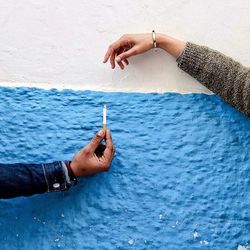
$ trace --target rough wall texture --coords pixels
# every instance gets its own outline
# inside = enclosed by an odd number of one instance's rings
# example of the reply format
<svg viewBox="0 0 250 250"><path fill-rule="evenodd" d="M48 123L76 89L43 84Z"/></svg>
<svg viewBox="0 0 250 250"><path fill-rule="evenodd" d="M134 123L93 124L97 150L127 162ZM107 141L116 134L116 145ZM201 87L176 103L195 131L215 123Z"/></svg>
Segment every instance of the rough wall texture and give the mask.
<svg viewBox="0 0 250 250"><path fill-rule="evenodd" d="M247 247L250 242L250 155L250 120L214 96L199 94L182 95L178 94L137 94L65 91L61 92L32 89L10 89L0 88L0 150L1 162L33 162L52 161L58 159L70 159L77 150L88 141L101 125L102 103L108 104L108 125L112 131L117 150L111 171L94 177L81 180L79 184L68 192L50 194L10 200L0 200L0 241L1 249L110 249L210 249L216 250L227 249L236 249L240 245Z"/></svg>
<svg viewBox="0 0 250 250"><path fill-rule="evenodd" d="M45 0L41 1L35 0L0 0L0 82L15 85L37 86L78 88L101 90L152 91L201 92L205 90L192 79L178 69L173 59L169 56L160 51L156 52L152 51L144 55L131 60L128 70L123 71L117 70L111 71L109 67L101 63L108 44L124 33L133 32L149 32L153 29L187 40L208 45L234 57L246 65L250 65L250 52L249 48L250 34L249 30L250 24L249 14L250 10L250 0L211 0L207 1L193 0L167 0L156 0L131 1L101 0L88 1L78 0Z"/></svg>
<svg viewBox="0 0 250 250"><path fill-rule="evenodd" d="M138 94L56 91L45 91L34 89L12 89L0 88L0 152L1 162L37 162L70 159L76 150L85 145L101 125L101 105L106 102L109 108L108 119L118 151L110 172L82 180L79 185L68 192L8 200L0 200L0 249L40 249L202 249L246 249L250 242L250 173L249 164L250 125L249 120L214 96L167 94ZM161 51L153 51L132 59L128 69L111 71L109 67L101 63L108 44L125 32L147 32L153 29L187 40L206 45L224 52L246 65L250 65L249 33L250 21L250 0L214 0L206 1L194 0L122 1L42 0L0 0L0 85L15 86L31 86L97 90L156 92L174 91L183 93L206 92L206 89L177 68L173 59Z"/></svg>

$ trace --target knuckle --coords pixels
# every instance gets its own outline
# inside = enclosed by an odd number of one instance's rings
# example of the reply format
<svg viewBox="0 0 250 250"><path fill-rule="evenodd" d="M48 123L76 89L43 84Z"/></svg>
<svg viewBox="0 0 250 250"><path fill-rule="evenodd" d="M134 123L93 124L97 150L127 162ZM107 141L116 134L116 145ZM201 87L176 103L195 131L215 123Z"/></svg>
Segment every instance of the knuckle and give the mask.
<svg viewBox="0 0 250 250"><path fill-rule="evenodd" d="M97 134L95 140L101 139L103 137L101 135Z"/></svg>
<svg viewBox="0 0 250 250"><path fill-rule="evenodd" d="M121 40L125 43L129 42L130 38L129 34L124 34L121 38Z"/></svg>
<svg viewBox="0 0 250 250"><path fill-rule="evenodd" d="M88 155L91 153L90 149L89 148L85 148L84 151L85 154Z"/></svg>
<svg viewBox="0 0 250 250"><path fill-rule="evenodd" d="M114 52L114 48L113 45L110 45L109 48L110 53Z"/></svg>
<svg viewBox="0 0 250 250"><path fill-rule="evenodd" d="M102 137L101 135L97 133L94 139L96 141L98 141L103 138Z"/></svg>

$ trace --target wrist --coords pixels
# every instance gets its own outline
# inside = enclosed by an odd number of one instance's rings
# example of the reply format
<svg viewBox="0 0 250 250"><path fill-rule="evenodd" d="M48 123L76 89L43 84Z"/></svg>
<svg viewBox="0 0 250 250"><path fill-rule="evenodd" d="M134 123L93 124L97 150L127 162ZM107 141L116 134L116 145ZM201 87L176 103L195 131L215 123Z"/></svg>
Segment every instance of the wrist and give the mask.
<svg viewBox="0 0 250 250"><path fill-rule="evenodd" d="M70 161L66 163L66 167L67 166L70 179L75 179L79 177L80 177L80 173L78 165L73 161L72 162Z"/></svg>
<svg viewBox="0 0 250 250"><path fill-rule="evenodd" d="M178 58L178 57L182 52L184 49L186 45L186 42L179 40L161 33L157 33L159 34L156 34L156 40L158 47L164 50L168 53L172 55L173 57Z"/></svg>
<svg viewBox="0 0 250 250"><path fill-rule="evenodd" d="M170 40L168 36L164 34L160 33L156 33L156 39L157 47L163 49L167 51L167 50Z"/></svg>

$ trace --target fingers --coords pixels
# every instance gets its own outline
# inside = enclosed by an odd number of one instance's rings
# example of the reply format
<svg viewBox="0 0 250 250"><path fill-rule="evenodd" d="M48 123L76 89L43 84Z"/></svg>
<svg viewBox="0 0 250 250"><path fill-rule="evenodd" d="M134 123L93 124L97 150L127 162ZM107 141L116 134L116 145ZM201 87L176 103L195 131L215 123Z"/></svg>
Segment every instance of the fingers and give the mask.
<svg viewBox="0 0 250 250"><path fill-rule="evenodd" d="M109 130L107 130L106 133L105 139L106 143L106 147L103 153L104 158L110 163L113 157L115 149L113 144L111 134Z"/></svg>
<svg viewBox="0 0 250 250"><path fill-rule="evenodd" d="M114 55L116 51L117 50L121 47L120 38L119 40L109 46L108 50L105 55L104 58L103 63L106 63L113 53Z"/></svg>
<svg viewBox="0 0 250 250"><path fill-rule="evenodd" d="M121 61L119 62L117 62L120 68L123 70L125 67Z"/></svg>
<svg viewBox="0 0 250 250"><path fill-rule="evenodd" d="M116 55L117 56L121 54L125 51L125 48L123 47L121 47L117 50ZM125 67L123 64L122 60L121 62L117 62L117 63L121 69L124 69Z"/></svg>
<svg viewBox="0 0 250 250"><path fill-rule="evenodd" d="M128 58L136 54L136 49L133 49L133 48L128 51L124 52L120 54L115 51L113 52L111 52L110 56L110 60L111 68L114 69L115 67L115 60L116 62L122 70L125 68L124 64L123 64L124 62L127 66L129 63L127 59Z"/></svg>
<svg viewBox="0 0 250 250"><path fill-rule="evenodd" d="M106 63L108 60L110 56L113 51L112 45L110 45L104 57L103 63Z"/></svg>
<svg viewBox="0 0 250 250"><path fill-rule="evenodd" d="M117 56L116 61L118 63L122 61L124 61L128 59L130 57L137 54L137 49L136 47L137 46L133 47L130 49L124 52Z"/></svg>
<svg viewBox="0 0 250 250"><path fill-rule="evenodd" d="M129 63L130 62L126 59L124 59L125 64L128 65Z"/></svg>
<svg viewBox="0 0 250 250"><path fill-rule="evenodd" d="M121 38L109 46L109 47L104 57L103 63L105 63L109 60L110 60L111 68L114 69L115 67L115 59L119 54L123 54L123 52L131 48L131 45L129 44L129 40L128 36L122 36ZM124 61L123 60L118 60L117 63L120 67L122 69L126 68L125 67L122 61ZM125 64L128 65L128 60L124 60Z"/></svg>
<svg viewBox="0 0 250 250"><path fill-rule="evenodd" d="M93 138L85 148L85 151L89 153L94 153L95 151L98 147L104 138L106 133L105 132L104 130L100 130Z"/></svg>
<svg viewBox="0 0 250 250"><path fill-rule="evenodd" d="M110 61L111 67L113 70L115 67L115 52L113 52L110 57Z"/></svg>
<svg viewBox="0 0 250 250"><path fill-rule="evenodd" d="M109 58L111 53L110 49L109 48L105 55L103 61L103 63L106 63L107 62Z"/></svg>
<svg viewBox="0 0 250 250"><path fill-rule="evenodd" d="M126 51L126 48L122 47L120 48L119 48L116 54L117 57L119 55ZM128 65L128 63L124 61L123 62L121 61L119 62L117 62L120 68L123 70L125 67L123 63L126 63L124 64Z"/></svg>

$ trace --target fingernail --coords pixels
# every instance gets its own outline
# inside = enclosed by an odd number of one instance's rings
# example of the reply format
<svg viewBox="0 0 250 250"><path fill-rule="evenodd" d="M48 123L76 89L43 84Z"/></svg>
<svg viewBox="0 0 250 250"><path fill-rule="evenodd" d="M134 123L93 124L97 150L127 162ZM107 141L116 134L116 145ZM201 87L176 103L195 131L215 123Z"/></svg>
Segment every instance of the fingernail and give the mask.
<svg viewBox="0 0 250 250"><path fill-rule="evenodd" d="M120 56L119 58L118 56L116 59L117 62L120 62L121 60Z"/></svg>
<svg viewBox="0 0 250 250"><path fill-rule="evenodd" d="M99 130L97 134L100 136L103 136L104 134L104 132L102 128L100 131Z"/></svg>

